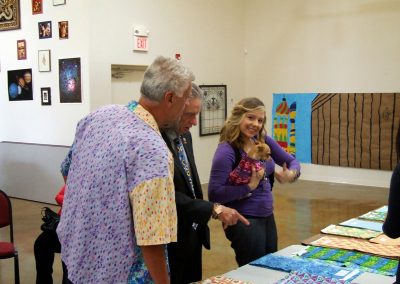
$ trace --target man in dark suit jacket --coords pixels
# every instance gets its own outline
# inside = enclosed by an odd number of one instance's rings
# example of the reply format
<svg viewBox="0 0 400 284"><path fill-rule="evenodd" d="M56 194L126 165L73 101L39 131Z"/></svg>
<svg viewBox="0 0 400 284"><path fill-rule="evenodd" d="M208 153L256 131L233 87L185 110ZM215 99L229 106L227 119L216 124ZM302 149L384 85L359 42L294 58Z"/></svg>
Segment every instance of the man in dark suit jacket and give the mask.
<svg viewBox="0 0 400 284"><path fill-rule="evenodd" d="M236 224L238 220L248 225L247 220L235 210L218 204L203 200L203 195L194 157L192 143L192 137L189 130L193 125L197 125L197 116L201 109L201 100L202 92L199 87L194 84L192 86L192 95L189 99L189 104L186 106L180 122L176 125L174 129L163 130L163 137L174 156L174 174L175 196L177 208L178 220L178 242L168 244L168 253L170 269L171 284L184 284L202 280L202 246L210 250L210 236L207 224L211 217L220 220L226 226Z"/></svg>

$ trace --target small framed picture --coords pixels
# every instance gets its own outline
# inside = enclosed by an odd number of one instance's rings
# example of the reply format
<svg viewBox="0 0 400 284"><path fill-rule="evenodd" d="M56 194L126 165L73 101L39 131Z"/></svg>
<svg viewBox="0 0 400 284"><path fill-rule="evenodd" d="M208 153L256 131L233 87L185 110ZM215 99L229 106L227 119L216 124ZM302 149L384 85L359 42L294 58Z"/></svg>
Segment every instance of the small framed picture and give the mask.
<svg viewBox="0 0 400 284"><path fill-rule="evenodd" d="M66 0L53 0L53 6L64 5L66 4Z"/></svg>
<svg viewBox="0 0 400 284"><path fill-rule="evenodd" d="M45 88L41 88L41 104L44 105L51 105L51 91L50 87L43 87Z"/></svg>
<svg viewBox="0 0 400 284"><path fill-rule="evenodd" d="M42 0L32 0L32 14L41 14L43 13L43 9Z"/></svg>
<svg viewBox="0 0 400 284"><path fill-rule="evenodd" d="M46 21L42 22L39 22L38 25L39 39L43 39L52 38L52 25L51 21Z"/></svg>
<svg viewBox="0 0 400 284"><path fill-rule="evenodd" d="M220 133L220 131L223 126L226 119L227 113L227 85L198 85L203 91L203 106L199 116L199 124L200 136L212 135Z"/></svg>
<svg viewBox="0 0 400 284"><path fill-rule="evenodd" d="M27 58L26 49L26 41L24 40L17 40L17 59L20 60L25 60Z"/></svg>
<svg viewBox="0 0 400 284"><path fill-rule="evenodd" d="M50 72L51 70L51 59L50 50L39 50L38 53L38 66L39 72Z"/></svg>
<svg viewBox="0 0 400 284"><path fill-rule="evenodd" d="M68 25L68 21L60 21L59 23L58 21L59 35L59 39L68 39L69 35Z"/></svg>

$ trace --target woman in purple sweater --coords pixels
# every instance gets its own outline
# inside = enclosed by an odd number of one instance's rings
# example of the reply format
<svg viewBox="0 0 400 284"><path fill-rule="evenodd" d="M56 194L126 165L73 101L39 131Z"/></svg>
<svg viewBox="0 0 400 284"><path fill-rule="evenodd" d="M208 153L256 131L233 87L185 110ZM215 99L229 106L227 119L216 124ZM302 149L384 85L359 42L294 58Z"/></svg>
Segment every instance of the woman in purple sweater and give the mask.
<svg viewBox="0 0 400 284"><path fill-rule="evenodd" d="M275 172L275 178L282 183L295 181L300 173L300 164L294 157L287 153L270 137L266 135L265 126L265 106L258 98L245 98L238 102L234 107L230 116L225 123L220 133L220 142L214 155L210 177L208 192L210 201L217 202L235 209L250 221L250 226L239 224L227 227L224 234L231 242L231 247L235 250L237 265L242 266L266 254L277 252L277 231L273 213L273 199L270 182L267 177L274 172L275 164L281 165L282 170ZM242 156L246 155L253 144L258 142L267 143L271 149L271 159L263 162L263 168L257 171L253 168L249 184L235 185L229 182L229 175L237 163L234 146L239 150Z"/></svg>

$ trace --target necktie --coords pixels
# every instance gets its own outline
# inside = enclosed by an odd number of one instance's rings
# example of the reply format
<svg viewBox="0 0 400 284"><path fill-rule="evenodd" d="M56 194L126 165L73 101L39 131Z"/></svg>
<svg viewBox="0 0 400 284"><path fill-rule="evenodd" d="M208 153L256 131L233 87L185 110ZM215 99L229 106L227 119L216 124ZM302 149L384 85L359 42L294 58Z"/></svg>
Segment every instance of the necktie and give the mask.
<svg viewBox="0 0 400 284"><path fill-rule="evenodd" d="M174 141L176 145L178 156L182 166L187 176L190 183L190 187L193 194L194 198L196 198L193 181L191 175L190 166L188 161L187 156L185 151L181 140L179 136L178 138L174 139Z"/></svg>

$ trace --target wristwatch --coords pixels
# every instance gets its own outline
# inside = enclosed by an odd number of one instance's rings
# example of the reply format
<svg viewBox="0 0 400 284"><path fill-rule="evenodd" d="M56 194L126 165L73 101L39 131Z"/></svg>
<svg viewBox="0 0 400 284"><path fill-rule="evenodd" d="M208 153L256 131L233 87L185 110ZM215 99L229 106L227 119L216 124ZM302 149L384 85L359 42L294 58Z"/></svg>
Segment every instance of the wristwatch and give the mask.
<svg viewBox="0 0 400 284"><path fill-rule="evenodd" d="M213 220L214 219L218 219L219 214L223 213L222 212L222 205L218 203L214 203L212 215Z"/></svg>

